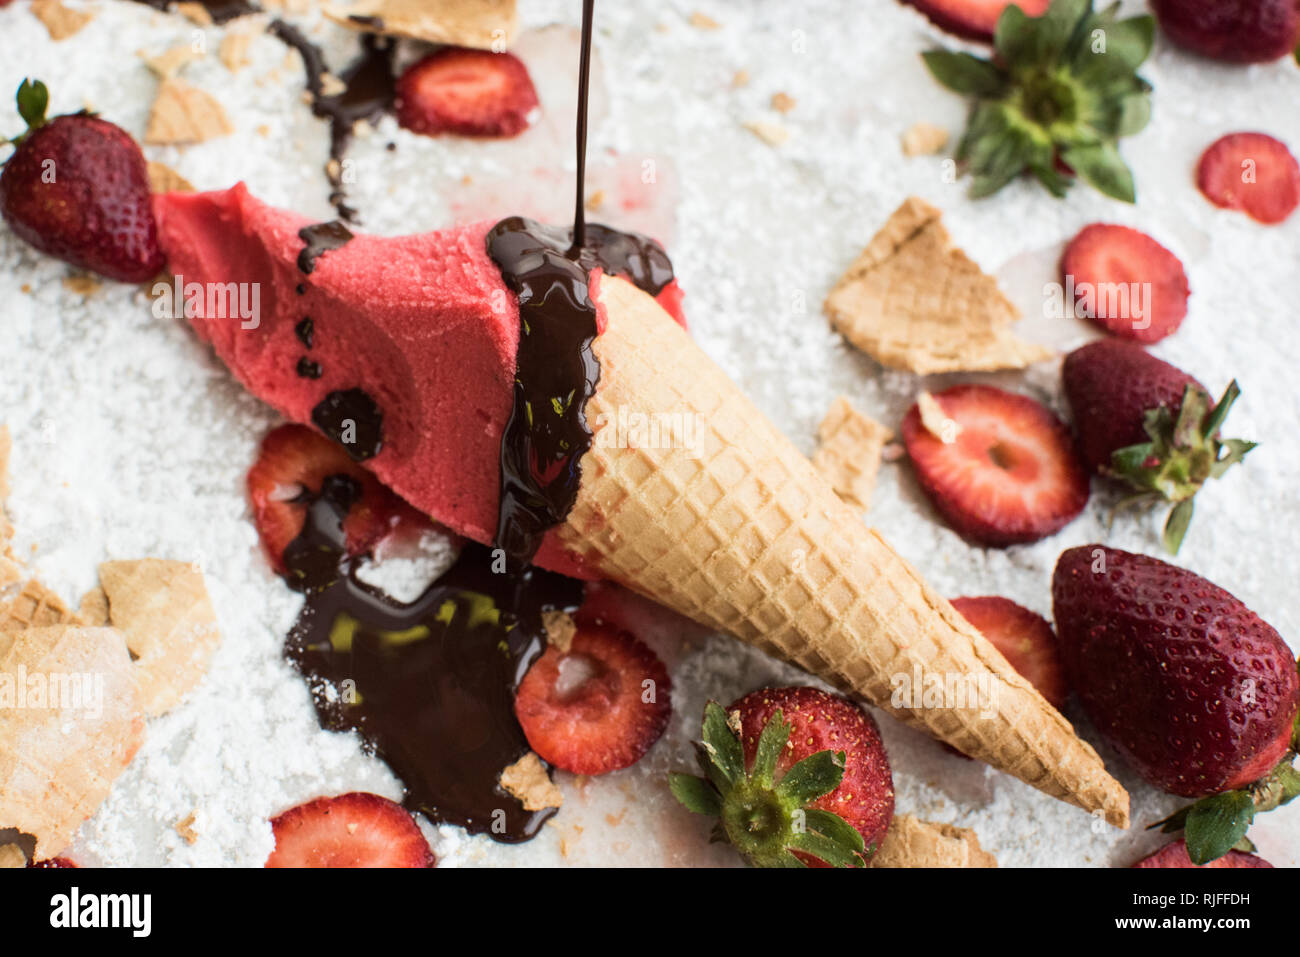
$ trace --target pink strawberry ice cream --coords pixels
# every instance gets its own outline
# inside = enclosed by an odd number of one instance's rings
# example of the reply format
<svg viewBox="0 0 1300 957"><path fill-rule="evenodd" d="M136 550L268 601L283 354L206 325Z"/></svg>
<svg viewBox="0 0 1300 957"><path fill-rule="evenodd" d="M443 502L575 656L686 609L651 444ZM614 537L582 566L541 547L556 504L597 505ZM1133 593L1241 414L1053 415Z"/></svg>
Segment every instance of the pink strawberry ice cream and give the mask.
<svg viewBox="0 0 1300 957"><path fill-rule="evenodd" d="M187 284L260 283L258 325L231 316L186 315L199 333L250 391L296 422L312 424L312 411L330 391L363 388L383 412L383 447L365 465L398 494L452 530L480 542L492 543L497 523L500 442L510 410L519 334L518 304L486 250L485 235L494 224L488 220L448 230L396 238L357 235L340 247L320 254L309 276L296 263L305 243L298 234L311 220L261 204L240 184L225 192L164 194L154 200L161 240L172 274ZM534 562L577 577L592 577L548 535ZM296 369L303 356L320 365L320 378L301 377ZM294 330L308 316L313 321L310 349Z"/></svg>

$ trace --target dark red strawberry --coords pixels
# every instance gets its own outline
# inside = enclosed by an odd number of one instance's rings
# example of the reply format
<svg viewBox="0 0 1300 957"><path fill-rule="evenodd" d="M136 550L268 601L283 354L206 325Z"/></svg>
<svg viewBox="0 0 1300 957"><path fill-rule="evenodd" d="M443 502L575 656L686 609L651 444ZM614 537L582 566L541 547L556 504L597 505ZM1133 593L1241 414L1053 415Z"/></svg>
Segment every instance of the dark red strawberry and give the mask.
<svg viewBox="0 0 1300 957"><path fill-rule="evenodd" d="M600 774L634 765L663 734L671 714L671 683L663 665L650 649L629 633L602 622L580 621L567 652L551 645L526 674L516 693L515 713L532 749L543 759L560 768L582 774Z"/></svg>
<svg viewBox="0 0 1300 957"><path fill-rule="evenodd" d="M1060 657L1057 642L1050 624L1040 615L1006 598L998 596L957 597L950 602L958 612L1002 653L1017 673L1027 679L1054 708L1062 710L1069 691Z"/></svg>
<svg viewBox="0 0 1300 957"><path fill-rule="evenodd" d="M1036 541L1055 532L1079 515L1089 498L1089 481L1067 428L1051 411L1028 397L981 385L957 385L933 396L943 414L956 426L947 444L923 424L919 403L911 408L902 423L902 436L923 490L952 527L967 538L984 545L999 546Z"/></svg>
<svg viewBox="0 0 1300 957"><path fill-rule="evenodd" d="M1183 266L1175 255L1146 234L1124 226L1093 223L1080 231L1064 250L1061 269L1066 289L1074 292L1076 314L1088 318L1115 335L1147 343L1156 342L1177 330L1186 315L1190 290Z"/></svg>
<svg viewBox="0 0 1300 957"><path fill-rule="evenodd" d="M1132 865L1133 868L1193 868L1198 867L1221 868L1273 868L1271 864L1254 854L1234 850L1204 865L1198 865L1192 862L1188 854L1185 841L1181 839L1164 846L1155 853Z"/></svg>
<svg viewBox="0 0 1300 957"><path fill-rule="evenodd" d="M1052 0L905 0L923 13L936 25L956 35L977 40L991 40L999 17L1005 8L1013 3L1031 17L1040 17L1048 8Z"/></svg>
<svg viewBox="0 0 1300 957"><path fill-rule="evenodd" d="M77 865L69 859L64 857L56 857L54 858L29 862L26 868L45 869L78 869Z"/></svg>
<svg viewBox="0 0 1300 957"><path fill-rule="evenodd" d="M30 128L15 140L16 147L0 174L0 210L15 234L38 250L111 279L140 283L157 276L165 262L158 240L145 160L136 142L123 129L87 113L45 119L49 93L41 82L24 81L17 92L18 111Z"/></svg>
<svg viewBox="0 0 1300 957"><path fill-rule="evenodd" d="M302 532L311 498L319 494L328 479L355 484L349 490L352 503L343 524L348 554L363 555L398 528L430 527L430 521L378 482L376 478L352 460L341 446L307 427L293 424L276 428L264 438L257 461L249 471L246 482L253 511L253 519L273 568L280 574L286 574L285 550Z"/></svg>
<svg viewBox="0 0 1300 957"><path fill-rule="evenodd" d="M1198 380L1133 343L1110 339L1092 343L1070 353L1063 364L1063 384L1072 412L1084 461L1093 470L1131 485L1144 500L1174 502L1165 530L1165 546L1176 553L1192 517L1193 497L1208 479L1218 477L1255 447L1253 442L1219 438L1219 432L1240 391L1234 381L1217 404Z"/></svg>
<svg viewBox="0 0 1300 957"><path fill-rule="evenodd" d="M444 133L488 137L513 137L528 126L530 113L538 107L538 98L526 66L512 54L454 47L446 47L429 54L408 68L397 81L394 105L400 125L414 132L429 135Z"/></svg>
<svg viewBox="0 0 1300 957"><path fill-rule="evenodd" d="M705 778L678 773L669 776L674 795L691 811L719 817L714 838L730 842L753 866L859 867L872 856L889 827L894 808L894 789L888 759L874 719L848 698L808 687L757 690L735 702L725 711L713 701L706 707L702 742L696 749Z"/></svg>
<svg viewBox="0 0 1300 957"><path fill-rule="evenodd" d="M1300 14L1295 0L1153 0L1152 6L1163 30L1176 44L1208 57L1236 63L1255 63L1276 60L1294 50L1300 33Z"/></svg>
<svg viewBox="0 0 1300 957"><path fill-rule="evenodd" d="M1065 551L1057 561L1052 588L1056 624L1069 680L1098 731L1151 783L1175 794L1198 797L1248 785L1268 775L1287 753L1300 700L1300 685L1293 656L1279 634L1225 590L1186 570L1146 556L1089 544Z"/></svg>
<svg viewBox="0 0 1300 957"><path fill-rule="evenodd" d="M1209 201L1222 208L1239 210L1261 223L1271 225L1283 222L1300 206L1300 165L1285 143L1264 133L1244 132L1227 135L1213 143L1201 157L1197 172L1197 186Z"/></svg>
<svg viewBox="0 0 1300 957"><path fill-rule="evenodd" d="M402 806L373 793L352 792L334 797L322 797L291 809L271 820L276 846L264 865L268 868L428 868L436 865L436 858L416 823Z"/></svg>

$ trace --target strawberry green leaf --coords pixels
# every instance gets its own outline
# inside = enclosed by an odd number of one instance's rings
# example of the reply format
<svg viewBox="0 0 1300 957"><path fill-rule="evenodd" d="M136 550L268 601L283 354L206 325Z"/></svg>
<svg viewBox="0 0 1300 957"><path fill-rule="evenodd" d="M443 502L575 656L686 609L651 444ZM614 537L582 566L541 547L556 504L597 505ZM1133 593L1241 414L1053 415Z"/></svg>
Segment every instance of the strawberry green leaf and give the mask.
<svg viewBox="0 0 1300 957"><path fill-rule="evenodd" d="M1204 424L1204 431L1208 436L1215 437L1223 425L1232 406L1240 396L1241 392L1237 382L1234 378L1230 383L1223 395L1210 413Z"/></svg>
<svg viewBox="0 0 1300 957"><path fill-rule="evenodd" d="M843 777L846 761L846 752L821 751L811 755L799 762L789 769L777 787L776 792L780 799L801 807L837 788Z"/></svg>
<svg viewBox="0 0 1300 957"><path fill-rule="evenodd" d="M1137 200L1131 172L1121 158L1116 147L1107 142L1094 146L1069 148L1063 152L1062 159L1083 179L1103 194L1125 202L1133 203Z"/></svg>
<svg viewBox="0 0 1300 957"><path fill-rule="evenodd" d="M1194 508L1194 498L1187 498L1180 502L1170 511L1165 524L1162 537L1165 549L1171 554L1177 554L1180 548L1193 516Z"/></svg>
<svg viewBox="0 0 1300 957"><path fill-rule="evenodd" d="M833 841L859 854L865 854L865 843L862 835L842 818L834 813L818 809L807 809L805 813L805 824L807 829L818 832Z"/></svg>
<svg viewBox="0 0 1300 957"><path fill-rule="evenodd" d="M791 846L810 854L835 867L862 867L864 863L860 854L849 848L845 847L829 837L811 830L806 830L793 836ZM862 843L860 835L858 841Z"/></svg>
<svg viewBox="0 0 1300 957"><path fill-rule="evenodd" d="M938 82L954 92L970 95L987 96L998 94L1004 84L1003 77L993 64L970 54L943 50L923 52L922 57L928 69Z"/></svg>
<svg viewBox="0 0 1300 957"><path fill-rule="evenodd" d="M1243 837L1230 849L1243 853L1256 853L1258 849L1254 842L1247 837Z"/></svg>
<svg viewBox="0 0 1300 957"><path fill-rule="evenodd" d="M702 737L702 746L713 764L727 781L733 782L744 777L744 760L740 741L728 725L725 711L717 702L709 701L706 706Z"/></svg>
<svg viewBox="0 0 1300 957"><path fill-rule="evenodd" d="M1254 815L1254 803L1250 795L1243 791L1228 791L1200 801L1189 810L1185 823L1185 836L1188 854L1194 864L1203 865L1221 857L1245 836Z"/></svg>
<svg viewBox="0 0 1300 957"><path fill-rule="evenodd" d="M1155 22L1151 16L1137 16L1103 28L1094 45L1087 46L1088 52L1095 56L1102 56L1113 59L1129 72L1137 69L1150 55L1154 46ZM1098 46L1103 52L1098 53Z"/></svg>
<svg viewBox="0 0 1300 957"><path fill-rule="evenodd" d="M764 727L757 746L751 776L760 787L771 788L774 782L777 763L789 739L790 725L785 722L779 708Z"/></svg>
<svg viewBox="0 0 1300 957"><path fill-rule="evenodd" d="M721 814L721 799L716 789L707 781L699 777L678 772L671 772L669 776L669 786L672 793L686 808L694 813L715 816Z"/></svg>
<svg viewBox="0 0 1300 957"><path fill-rule="evenodd" d="M16 92L16 100L17 110L29 129L37 129L47 121L45 115L48 107L49 95L47 87L39 80L24 79Z"/></svg>

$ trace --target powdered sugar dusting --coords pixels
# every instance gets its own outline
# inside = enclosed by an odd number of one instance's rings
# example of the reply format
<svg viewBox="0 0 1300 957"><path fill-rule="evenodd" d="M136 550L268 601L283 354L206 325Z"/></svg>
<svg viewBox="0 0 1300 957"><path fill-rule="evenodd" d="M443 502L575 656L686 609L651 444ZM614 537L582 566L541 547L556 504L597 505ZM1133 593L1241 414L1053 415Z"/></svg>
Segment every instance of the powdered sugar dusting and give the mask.
<svg viewBox="0 0 1300 957"><path fill-rule="evenodd" d="M1018 333L1065 350L1093 333L1041 315L1062 243L1089 221L1123 222L1149 232L1184 259L1194 293L1184 328L1154 350L1219 390L1235 375L1244 391L1231 430L1264 444L1198 500L1198 515L1178 561L1232 590L1295 644L1289 529L1300 520L1300 501L1287 486L1300 471L1291 317L1300 217L1272 230L1210 206L1195 191L1191 172L1202 148L1231 129L1264 129L1300 149L1300 72L1287 63L1238 70L1189 58L1162 42L1143 72L1156 86L1153 124L1122 146L1138 181L1139 204L1131 209L1080 188L1064 203L1026 182L979 203L943 178L943 157L903 158L899 137L919 120L959 133L965 107L929 79L916 54L944 38L912 9L885 0L866 13L841 2L598 4L596 40L605 107L590 129L593 183L607 198L592 218L654 233L669 243L695 338L803 450L812 451L818 423L837 394L892 427L920 389L984 380L1063 406L1055 362L1019 374L929 377L882 371L831 333L820 304L839 274L902 199L916 193L941 207L955 242L1000 279L1027 316ZM108 284L84 297L61 284L70 271L0 230L0 408L14 435L12 507L22 549L43 579L71 601L92 585L99 560L148 556L201 561L224 637L207 678L178 711L150 723L146 744L74 847L74 856L113 865L261 865L272 846L268 818L318 794L364 789L400 798L401 784L351 736L320 730L305 685L281 658L282 641L301 603L267 568L248 517L242 477L275 416L246 394L183 325L154 317L140 289ZM443 865L734 863L666 792L664 772L693 764L689 743L706 699L729 701L762 684L806 682L797 670L614 597L673 675L674 718L665 737L637 767L595 780L557 774L566 805L535 842L512 847L425 825ZM557 74L580 13L578 3L528 0L520 8L527 28L564 27L522 39L519 51L536 71L546 124L514 142L415 138L386 119L352 147L349 195L369 230L392 235L515 212L564 217L570 205L569 76ZM327 218L326 130L301 100L302 67L276 39L257 33L249 47L250 65L231 74L214 55L225 32L257 26L252 19L202 31L208 55L184 69L184 79L220 98L237 131L196 147L146 149L200 188L223 188L242 178L260 199ZM974 828L1002 865L1128 864L1164 841L1156 834L1118 832L882 717L901 810ZM133 51L159 52L194 39L195 25L133 3L106 1L83 32L56 45L24 4L0 8L0 91L33 74L50 83L57 113L91 104L139 138L157 82ZM1049 616L1048 582L1057 553L1092 540L1158 555L1157 521L1130 516L1106 526L1115 495L1099 490L1084 516L1045 543L999 551L972 548L946 529L923 499L905 461L882 466L869 518L944 594L1002 594ZM1297 864L1299 810L1269 813L1251 833L1274 864ZM1143 785L1103 746L1102 757L1132 793L1135 825L1154 821L1180 803ZM309 17L301 21L338 69L356 48L355 36ZM429 554L386 567L386 584L414 588L438 566ZM754 121L780 124L791 136L775 148L744 128ZM19 129L12 102L0 102L0 131ZM722 25L705 31L687 23L697 8ZM770 108L776 92L796 101L787 114ZM193 844L175 829L193 813ZM1095 742L1076 709L1067 714Z"/></svg>

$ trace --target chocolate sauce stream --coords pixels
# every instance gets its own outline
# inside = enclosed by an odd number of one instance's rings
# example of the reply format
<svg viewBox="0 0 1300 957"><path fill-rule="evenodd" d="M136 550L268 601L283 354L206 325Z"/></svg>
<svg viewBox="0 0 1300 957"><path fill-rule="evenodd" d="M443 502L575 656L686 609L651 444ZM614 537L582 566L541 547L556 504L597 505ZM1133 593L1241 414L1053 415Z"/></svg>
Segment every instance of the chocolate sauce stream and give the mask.
<svg viewBox="0 0 1300 957"><path fill-rule="evenodd" d="M330 221L307 226L300 229L298 234L305 244L297 258L297 267L303 273L309 275L314 271L317 259L324 254L341 248L354 237L350 230L340 221Z"/></svg>
<svg viewBox="0 0 1300 957"><path fill-rule="evenodd" d="M585 217L585 165L588 119L590 66L594 12L594 0L584 0L579 75L579 92L576 123L576 140L577 162L573 238L572 245L568 253L570 258L577 259L586 242Z"/></svg>
<svg viewBox="0 0 1300 957"><path fill-rule="evenodd" d="M405 806L438 822L452 823L510 844L533 838L555 809L530 812L498 785L500 773L530 750L513 712L514 693L520 680L545 647L544 610L574 611L583 600L581 583L532 568L510 576L494 570L492 552L479 545L467 545L455 565L412 604L400 604L360 581L345 551L344 519L362 491L355 479L340 474L325 479L318 494L305 493L298 501L309 509L303 531L283 553L289 583L308 598L287 642L286 654L309 681L320 723L329 730L355 730L406 785Z"/></svg>

